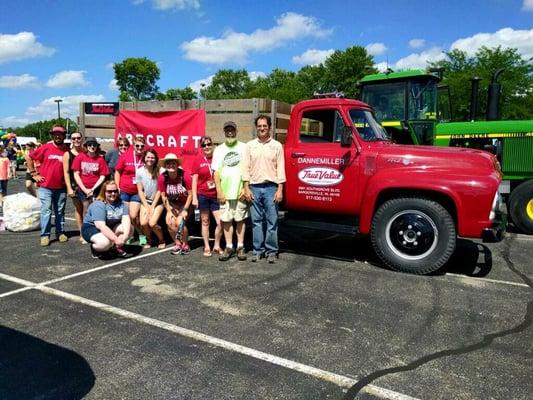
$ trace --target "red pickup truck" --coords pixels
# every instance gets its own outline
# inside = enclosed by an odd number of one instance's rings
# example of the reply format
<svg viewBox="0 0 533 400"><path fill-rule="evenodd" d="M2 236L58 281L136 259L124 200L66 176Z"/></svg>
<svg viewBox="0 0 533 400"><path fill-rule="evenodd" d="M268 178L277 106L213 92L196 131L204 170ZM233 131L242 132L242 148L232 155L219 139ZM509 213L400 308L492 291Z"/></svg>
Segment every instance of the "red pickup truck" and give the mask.
<svg viewBox="0 0 533 400"><path fill-rule="evenodd" d="M359 101L339 98L329 98L303 101L293 107L284 146L287 179L284 204L284 224L309 229L316 229L347 234L369 234L375 251L384 263L395 270L425 275L442 267L454 252L457 237L481 238L485 241L500 241L504 235L506 224L506 210L498 190L502 175L496 158L488 152L458 148L395 145L388 138L386 132L374 118L372 109L366 104Z"/></svg>

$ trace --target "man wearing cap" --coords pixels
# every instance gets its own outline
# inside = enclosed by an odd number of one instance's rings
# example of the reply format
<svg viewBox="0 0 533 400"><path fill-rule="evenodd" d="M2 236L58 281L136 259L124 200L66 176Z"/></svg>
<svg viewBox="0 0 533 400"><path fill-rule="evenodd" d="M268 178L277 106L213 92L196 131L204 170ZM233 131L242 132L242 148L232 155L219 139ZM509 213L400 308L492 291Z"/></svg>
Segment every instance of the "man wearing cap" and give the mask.
<svg viewBox="0 0 533 400"><path fill-rule="evenodd" d="M247 259L244 248L245 220L248 216L248 206L244 199L242 176L242 162L245 148L245 144L237 140L237 125L232 121L226 121L223 126L224 133L226 140L214 150L212 161L212 166L217 193L217 197L220 204L220 219L222 223L226 244L226 248L219 258L220 261L226 261L236 253L233 244L233 221L236 221L237 247L237 258L242 261Z"/></svg>
<svg viewBox="0 0 533 400"><path fill-rule="evenodd" d="M281 143L273 139L270 134L271 126L271 120L269 116L261 115L255 119L257 138L247 142L245 155L243 163L243 172L244 190L246 199L251 202L251 216L253 227L253 250L252 263L257 261L265 255L269 263L274 263L279 251L277 232L278 224L278 204L282 201L283 191L283 186L286 180L285 173L284 155ZM263 230L266 223L266 232Z"/></svg>
<svg viewBox="0 0 533 400"><path fill-rule="evenodd" d="M55 214L55 224L56 236L60 242L66 242L68 238L65 233L64 228L64 214L66 202L66 187L63 170L63 155L69 149L64 143L66 134L65 129L61 126L54 126L50 132L52 136L52 141L39 147L29 155L27 168L29 173L40 186L38 190L38 197L41 203L41 217L40 221L41 229L40 235L41 237L40 242L41 246L48 246L50 242L52 207ZM35 172L34 161L40 161L39 173Z"/></svg>

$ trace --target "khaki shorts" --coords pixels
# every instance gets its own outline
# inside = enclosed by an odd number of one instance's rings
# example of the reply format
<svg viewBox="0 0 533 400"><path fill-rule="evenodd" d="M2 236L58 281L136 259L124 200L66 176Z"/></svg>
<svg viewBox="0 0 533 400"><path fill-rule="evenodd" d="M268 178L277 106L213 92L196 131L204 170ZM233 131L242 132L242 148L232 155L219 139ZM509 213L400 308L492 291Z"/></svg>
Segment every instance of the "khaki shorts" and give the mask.
<svg viewBox="0 0 533 400"><path fill-rule="evenodd" d="M239 200L226 200L226 202L220 205L220 220L223 222L230 222L234 220L237 222L244 220L248 217L249 208L248 204L243 202Z"/></svg>

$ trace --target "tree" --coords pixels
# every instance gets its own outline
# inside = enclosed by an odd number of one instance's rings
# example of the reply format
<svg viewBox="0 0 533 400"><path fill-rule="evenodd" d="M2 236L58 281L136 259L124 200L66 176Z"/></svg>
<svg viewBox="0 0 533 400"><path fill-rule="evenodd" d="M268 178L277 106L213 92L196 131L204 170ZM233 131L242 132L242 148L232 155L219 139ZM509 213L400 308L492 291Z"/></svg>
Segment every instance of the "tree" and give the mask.
<svg viewBox="0 0 533 400"><path fill-rule="evenodd" d="M119 63L114 64L115 78L120 91L119 99L122 101L139 100L150 100L155 99L159 89L156 83L160 76L160 71L156 63L146 58L128 58Z"/></svg>
<svg viewBox="0 0 533 400"><path fill-rule="evenodd" d="M197 94L191 87L187 87L182 89L177 88L173 88L169 89L164 93L158 93L156 97L157 100L189 100L198 99Z"/></svg>
<svg viewBox="0 0 533 400"><path fill-rule="evenodd" d="M50 131L52 127L56 125L60 125L66 128L67 126L67 120L63 118L59 119L44 120L31 123L23 127L16 128L9 131L15 132L17 136L36 137L41 143L45 143L50 140ZM78 130L78 126L74 120L68 119L69 133L71 133Z"/></svg>
<svg viewBox="0 0 533 400"><path fill-rule="evenodd" d="M373 66L374 64L373 57L367 53L366 49L360 46L353 46L343 51L337 50L326 59L324 63L323 90L328 91L332 91L336 90L344 92L345 96L349 98L355 98L357 95L357 83L364 75L377 72Z"/></svg>
<svg viewBox="0 0 533 400"><path fill-rule="evenodd" d="M298 78L297 73L280 69L275 69L266 77L260 77L253 83L249 93L249 97L268 98L283 101L289 103L295 103L307 97L307 94L303 85Z"/></svg>
<svg viewBox="0 0 533 400"><path fill-rule="evenodd" d="M501 68L505 68L499 79L502 88L500 101L501 119L533 119L533 66L529 60L524 60L517 49L503 49L499 46L494 48L481 47L474 56L470 57L464 51L456 50L447 53L447 59L431 64L432 67L444 67L444 76L443 83L449 85L452 98L452 108L455 120L465 120L469 118L471 84L470 79L475 76L482 78L480 82L479 110L485 110L487 103L487 88L492 79L494 73Z"/></svg>
<svg viewBox="0 0 533 400"><path fill-rule="evenodd" d="M201 96L205 99L236 99L248 97L252 84L250 77L245 69L238 70L226 69L220 69L214 76L210 85L200 90Z"/></svg>

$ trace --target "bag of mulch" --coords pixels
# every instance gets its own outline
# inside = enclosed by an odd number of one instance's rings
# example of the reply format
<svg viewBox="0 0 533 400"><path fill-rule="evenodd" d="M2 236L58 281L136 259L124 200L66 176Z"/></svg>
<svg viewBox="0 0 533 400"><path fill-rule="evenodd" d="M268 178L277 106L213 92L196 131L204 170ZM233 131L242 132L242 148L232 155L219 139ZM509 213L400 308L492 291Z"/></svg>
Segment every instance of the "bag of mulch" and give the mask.
<svg viewBox="0 0 533 400"><path fill-rule="evenodd" d="M9 195L4 198L3 210L5 227L10 231L17 232L23 232L35 230L40 228L40 200L27 193L16 193L18 194Z"/></svg>

